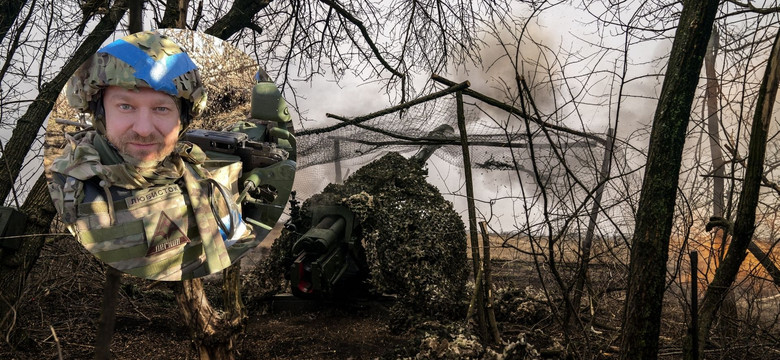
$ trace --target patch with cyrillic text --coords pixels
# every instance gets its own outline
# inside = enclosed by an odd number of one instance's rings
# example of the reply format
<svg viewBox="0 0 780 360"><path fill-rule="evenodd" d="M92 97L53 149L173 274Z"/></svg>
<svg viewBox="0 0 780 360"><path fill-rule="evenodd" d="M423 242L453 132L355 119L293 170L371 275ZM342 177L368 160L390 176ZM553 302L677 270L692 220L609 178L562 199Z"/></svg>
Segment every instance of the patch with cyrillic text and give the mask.
<svg viewBox="0 0 780 360"><path fill-rule="evenodd" d="M131 196L124 200L125 201L129 209L135 208L141 206L147 206L150 204L162 199L167 198L172 195L177 195L182 193L181 189L176 184L171 184L171 185L156 187L148 189L137 191Z"/></svg>

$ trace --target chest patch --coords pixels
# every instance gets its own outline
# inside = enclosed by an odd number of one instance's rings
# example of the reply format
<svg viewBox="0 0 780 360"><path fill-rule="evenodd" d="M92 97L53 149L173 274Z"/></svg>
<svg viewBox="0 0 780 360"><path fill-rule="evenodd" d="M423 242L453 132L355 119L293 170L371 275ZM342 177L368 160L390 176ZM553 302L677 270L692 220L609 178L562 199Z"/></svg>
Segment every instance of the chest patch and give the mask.
<svg viewBox="0 0 780 360"><path fill-rule="evenodd" d="M151 239L146 256L148 257L165 252L191 242L191 241L181 229L163 212L161 212L154 234Z"/></svg>

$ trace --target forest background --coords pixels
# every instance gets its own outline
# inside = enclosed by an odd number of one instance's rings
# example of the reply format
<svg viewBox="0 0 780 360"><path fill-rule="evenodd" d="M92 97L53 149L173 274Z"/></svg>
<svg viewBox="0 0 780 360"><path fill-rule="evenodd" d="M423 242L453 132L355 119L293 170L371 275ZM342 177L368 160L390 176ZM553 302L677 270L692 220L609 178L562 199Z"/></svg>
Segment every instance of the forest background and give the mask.
<svg viewBox="0 0 780 360"><path fill-rule="evenodd" d="M4 53L0 77L0 125L3 132L0 192L8 206L19 208L29 217L25 236L20 248L3 252L0 313L5 334L13 328L9 315L24 298L26 278L45 244L54 214L40 169L47 118L69 75L103 44L127 34L129 28L190 28L224 39L250 55L276 81L295 110L296 130L305 131L336 122L323 116L327 112L352 117L424 96L442 86L431 75L471 81L471 90L519 110L495 109L469 97L471 129L488 129L511 145L489 151L495 162L477 162L479 218L485 221L510 259L531 254L552 315L567 339L586 340L598 333L598 303L621 304L619 327L605 346L617 346L623 359L658 357L662 310L689 308L693 281L703 290L697 312L682 311L683 328L693 327L678 345L686 357L709 350L734 348L726 340L748 346L757 354L777 353L777 314L775 299L780 273L776 267L778 186L776 182L778 127L773 119L777 82L778 9L774 2L706 1L635 1L613 2L546 1L495 2L449 1L376 2L330 1L87 1L9 0L0 5L0 36ZM443 157L431 162L431 179L462 210L466 204L464 165ZM603 282L593 281L588 271L594 263L618 274ZM688 253L696 249L703 257L691 274ZM324 184L295 183L314 192ZM314 179L303 170L298 179Z"/></svg>

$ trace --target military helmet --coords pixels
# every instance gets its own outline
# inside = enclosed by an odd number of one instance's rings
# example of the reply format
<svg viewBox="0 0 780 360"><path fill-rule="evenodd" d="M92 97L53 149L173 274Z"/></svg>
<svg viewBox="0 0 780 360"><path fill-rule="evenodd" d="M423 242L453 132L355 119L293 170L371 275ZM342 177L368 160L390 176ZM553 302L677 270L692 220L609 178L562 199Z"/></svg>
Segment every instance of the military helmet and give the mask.
<svg viewBox="0 0 780 360"><path fill-rule="evenodd" d="M105 133L105 121L101 100L103 89L111 85L131 89L146 87L166 93L182 100L180 111L182 120L181 133L189 124L191 119L199 115L205 108L207 99L206 90L201 80L197 67L184 50L170 38L155 31L146 31L130 35L106 45L84 63L69 80L66 94L69 104L79 111L94 114L93 126L101 133Z"/></svg>

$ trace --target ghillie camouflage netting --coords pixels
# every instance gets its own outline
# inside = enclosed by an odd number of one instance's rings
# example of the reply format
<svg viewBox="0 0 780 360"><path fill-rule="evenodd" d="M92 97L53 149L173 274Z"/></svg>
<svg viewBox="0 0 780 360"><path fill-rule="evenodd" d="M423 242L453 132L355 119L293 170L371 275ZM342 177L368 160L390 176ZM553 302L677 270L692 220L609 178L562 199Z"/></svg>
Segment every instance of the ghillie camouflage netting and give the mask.
<svg viewBox="0 0 780 360"><path fill-rule="evenodd" d="M298 178L294 187L301 199L305 199L321 190L325 181L339 182L342 175L390 151L407 155L426 145L440 145L429 161L433 171L447 173L454 171L461 172L465 165L458 117L462 116L464 126L462 130L467 136L470 161L469 165L475 172L474 182L483 179L501 179L496 188L496 195L481 192L476 198L484 201L489 196L517 199L515 183L519 183L527 194L539 195L540 185L549 193L570 194L563 199L554 199L549 208L558 213L572 213L574 204L590 200L593 188L605 177L599 173L602 166L607 135L584 131L581 125L558 122L553 118L523 115L518 103L505 104L501 107L496 106L500 101L494 99L488 103L464 92L463 112L459 114L457 98L452 86L392 107L357 116L327 115L340 122L318 123L315 129L302 122L296 129ZM633 220L624 209L609 210L612 220L620 224L628 223ZM523 231L530 227L532 232L543 231L535 220L528 224L515 224ZM451 134L431 135L443 126L448 126L454 130ZM625 156L621 147L615 145L612 156L617 159ZM517 206L511 199L495 207L504 209ZM584 216L577 226L586 226L589 217ZM572 183L586 184L587 189L572 185ZM506 110L509 105L515 106L513 112ZM444 182L452 181L444 176L439 175ZM541 127L539 121L544 121L547 126ZM605 203L603 209L613 209ZM465 191L460 191L459 196L465 196ZM479 211L488 211L485 205ZM513 184L511 188L503 186Z"/></svg>
<svg viewBox="0 0 780 360"><path fill-rule="evenodd" d="M303 126L296 128L300 169L319 164L328 164L338 160L344 161L366 155L392 151L401 152L417 149L414 142L425 138L439 126L450 125L456 132L439 138L451 141L436 151L435 156L456 167L463 167L463 157L458 125L457 102L455 94L446 89L397 106L354 117L345 117L337 115L327 115L340 121L332 125L309 128ZM470 145L471 167L496 171L513 171L518 165L523 169L530 169L529 145L533 144L537 157L551 157L553 148L570 155L574 159L587 159L592 156L593 148L600 149L606 138L606 134L586 133L576 129L566 129L565 124L554 124L555 128L544 131L533 121L529 124L531 136L530 142L523 117L466 97L463 115Z"/></svg>
<svg viewBox="0 0 780 360"><path fill-rule="evenodd" d="M290 253L293 244L311 224L311 207L318 205L344 205L355 214L356 227L352 235L362 246L369 268L368 283L371 291L378 294L392 294L397 296L399 306L423 315L446 315L464 311L464 305L467 300L465 287L467 278L466 236L463 222L450 203L443 198L437 188L425 181L427 172L414 161L406 159L397 153L390 153L363 167L350 176L343 185L329 184L323 191L306 200L301 208L301 220L296 226L297 232L284 230L281 237L274 242L269 258L250 276L247 288L256 296L265 296L281 289L281 272L289 269L294 259Z"/></svg>

